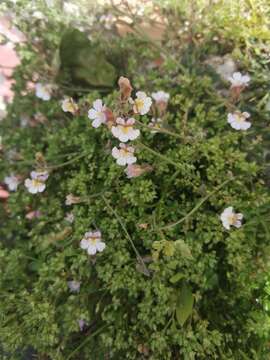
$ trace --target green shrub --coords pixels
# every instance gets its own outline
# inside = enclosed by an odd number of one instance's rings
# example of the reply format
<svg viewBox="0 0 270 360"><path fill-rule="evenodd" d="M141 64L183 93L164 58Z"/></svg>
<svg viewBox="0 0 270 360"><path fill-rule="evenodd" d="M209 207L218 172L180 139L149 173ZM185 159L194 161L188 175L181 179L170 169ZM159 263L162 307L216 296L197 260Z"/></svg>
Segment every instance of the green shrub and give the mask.
<svg viewBox="0 0 270 360"><path fill-rule="evenodd" d="M31 32L29 21L21 22L22 29L29 30L29 38L40 36L39 50L29 41L20 48L22 63L15 71L15 96L7 117L0 125L3 147L0 166L1 179L12 173L21 176L21 184L0 209L2 224L0 231L0 336L1 346L7 359L21 359L24 349L33 348L39 359L67 360L72 359L222 359L227 360L268 359L270 330L269 299L269 194L266 184L264 149L267 143L267 121L269 114L264 108L269 81L269 66L264 60L263 44L270 31L256 34L256 26L266 20L258 9L249 8L252 19L236 23L242 13L235 14L224 5L213 5L217 12L215 16L204 10L202 20L192 25L190 42L181 43L186 35L172 35L168 28L168 45L163 47L133 34L123 38L94 29L91 41L81 39L82 48L71 39L66 40L72 52L63 56L63 37L74 34L56 11L48 14L48 22L37 21ZM150 132L151 115L135 116L141 135L131 143L136 147L137 162L145 167L143 175L129 179L111 155L111 149L120 143L105 125L95 129L86 115L94 100L100 98L112 111L121 110L117 80L120 75L128 76L135 91L144 91L148 94L162 89L171 94L164 118L164 126L156 133ZM223 55L230 52L242 71L251 75L250 85L243 90L238 101L233 101L228 93L230 86L204 61L213 54ZM51 101L39 100L32 91L22 94L35 71L42 81L56 85ZM35 195L28 192L23 183L31 171L44 167L49 173L45 191ZM106 249L93 257L79 246L86 231L101 230ZM87 61L62 64L72 54L73 46L87 58L97 51L96 70L98 74L100 63L109 83L103 83L104 77L92 81L93 69L87 69ZM246 131L236 131L227 122L227 113L237 109L250 112L252 127ZM221 212L230 206L244 215L242 227L225 230L220 219ZM171 20L170 24L182 23L188 19L188 5L185 11L172 4L161 11ZM74 115L63 112L60 103L64 95L73 96L80 110ZM22 128L20 120L23 114L32 118L40 111L46 120ZM81 282L80 292L71 292L67 284L72 280ZM150 66L160 55L163 51L164 63L159 67ZM66 205L66 197L71 194L79 198L76 204ZM25 216L32 211L39 211L41 215L30 220ZM212 39L218 32L222 40L215 43ZM73 213L74 223L67 220L67 213ZM203 41L196 41L198 32L203 34ZM78 320L84 320L85 326L80 330ZM90 70L88 81L80 80ZM201 8L197 3L196 14L200 14ZM235 30L228 25L235 20Z"/></svg>

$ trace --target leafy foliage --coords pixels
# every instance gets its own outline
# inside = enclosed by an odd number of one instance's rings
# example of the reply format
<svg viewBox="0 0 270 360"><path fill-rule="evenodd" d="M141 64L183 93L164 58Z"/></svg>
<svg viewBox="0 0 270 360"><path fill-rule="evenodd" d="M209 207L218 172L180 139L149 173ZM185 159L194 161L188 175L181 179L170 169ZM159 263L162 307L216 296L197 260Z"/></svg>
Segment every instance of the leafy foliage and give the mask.
<svg viewBox="0 0 270 360"><path fill-rule="evenodd" d="M22 63L15 72L15 100L9 107L9 115L0 125L3 147L0 166L1 180L11 171L25 179L40 158L45 159L50 170L45 192L38 195L29 194L22 183L0 209L3 224L0 229L0 332L1 346L9 359L21 359L22 352L31 347L40 359L66 360L71 359L185 359L263 360L269 357L270 318L269 279L269 190L266 185L264 150L267 142L269 128L265 94L269 91L269 66L265 59L267 29L256 30L257 24L267 22L263 11L246 4L252 18L232 23L236 16L227 6L213 5L215 11L208 12L205 3L202 20L195 22L185 34L177 36L171 28L178 22L182 26L189 18L189 6L179 9L178 2L173 2L161 12L170 19L166 35L169 39L160 45L132 34L122 38L98 32L91 42L74 30L63 36L62 27L67 28L62 18L48 13L48 23L37 22L30 36L40 35L39 51L30 41L20 49ZM106 127L93 128L86 114L93 101L101 97L109 108L119 100L115 83L117 71L105 56L108 43L115 58L127 53L125 70L135 90L155 91L161 89L170 92L171 97L165 117L167 133L152 133L147 127L150 117L142 116L140 141L136 143L138 160L152 166L153 170L130 180L110 155L112 147L118 144ZM247 132L236 132L227 123L229 84L204 64L204 60L213 53L222 55L231 52L234 59L252 78L250 87L246 89L237 106L251 113L252 129ZM78 246L86 230L100 228L107 248L93 260ZM30 92L22 96L35 71L45 81L55 82L58 86L50 102L43 102ZM240 229L224 230L218 216L228 205L244 213L244 223ZM81 112L74 117L63 112L59 102L67 92L75 95ZM33 126L20 127L20 117L25 114L32 118L38 112L44 113L46 120ZM81 282L80 293L71 293L66 282L74 279ZM65 202L66 196L71 193L80 198L80 202L69 207ZM131 238L149 273L144 271L131 245ZM31 210L40 210L41 217L30 220L25 215ZM193 16L202 14L201 2L197 3ZM72 212L75 220L71 225L65 218L68 212ZM104 96L100 86L113 88ZM99 43L100 50L94 53L90 46ZM60 54L61 66L55 65L56 54ZM85 320L85 327L80 331L78 320ZM207 32L200 43L196 34ZM87 50L83 50L74 43L86 44ZM213 43L217 30L221 40ZM154 64L163 55L161 65ZM270 9L262 2L263 10Z"/></svg>

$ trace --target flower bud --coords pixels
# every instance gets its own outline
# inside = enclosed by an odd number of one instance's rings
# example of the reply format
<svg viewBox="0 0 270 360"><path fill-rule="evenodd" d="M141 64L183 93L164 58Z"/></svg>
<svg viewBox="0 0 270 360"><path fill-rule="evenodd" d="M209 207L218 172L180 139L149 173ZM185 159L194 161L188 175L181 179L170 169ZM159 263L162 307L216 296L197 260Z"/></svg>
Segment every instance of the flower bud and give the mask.
<svg viewBox="0 0 270 360"><path fill-rule="evenodd" d="M121 76L118 81L118 84L120 88L121 98L122 101L125 101L129 99L131 95L131 93L133 89L128 78Z"/></svg>

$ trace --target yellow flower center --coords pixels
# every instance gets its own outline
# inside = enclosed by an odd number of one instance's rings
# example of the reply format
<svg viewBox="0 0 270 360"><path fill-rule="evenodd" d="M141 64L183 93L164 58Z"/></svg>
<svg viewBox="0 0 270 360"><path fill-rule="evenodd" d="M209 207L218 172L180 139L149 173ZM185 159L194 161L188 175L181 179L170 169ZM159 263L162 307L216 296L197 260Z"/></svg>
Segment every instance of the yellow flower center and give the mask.
<svg viewBox="0 0 270 360"><path fill-rule="evenodd" d="M235 222L239 219L237 219L237 215L235 214L230 214L232 215L228 216L229 223L232 224L237 223Z"/></svg>
<svg viewBox="0 0 270 360"><path fill-rule="evenodd" d="M121 156L125 157L128 156L129 156L130 152L126 149L121 149L120 152Z"/></svg>
<svg viewBox="0 0 270 360"><path fill-rule="evenodd" d="M124 134L127 134L132 128L132 126L124 126L122 125L121 124L120 129Z"/></svg>
<svg viewBox="0 0 270 360"><path fill-rule="evenodd" d="M240 114L237 114L236 117L236 121L240 123L241 123L245 122L246 118Z"/></svg>
<svg viewBox="0 0 270 360"><path fill-rule="evenodd" d="M136 99L135 102L136 107L139 112L143 107L144 105L144 101L141 99Z"/></svg>
<svg viewBox="0 0 270 360"><path fill-rule="evenodd" d="M91 246L92 244L92 246L97 244L97 242L101 239L97 237L96 238L94 237L90 237L88 240L90 244Z"/></svg>
<svg viewBox="0 0 270 360"><path fill-rule="evenodd" d="M70 101L67 105L67 108L69 112L75 112L75 107L73 103L71 102Z"/></svg>
<svg viewBox="0 0 270 360"><path fill-rule="evenodd" d="M36 179L34 179L33 182L33 186L36 187L37 187L42 184L42 182Z"/></svg>

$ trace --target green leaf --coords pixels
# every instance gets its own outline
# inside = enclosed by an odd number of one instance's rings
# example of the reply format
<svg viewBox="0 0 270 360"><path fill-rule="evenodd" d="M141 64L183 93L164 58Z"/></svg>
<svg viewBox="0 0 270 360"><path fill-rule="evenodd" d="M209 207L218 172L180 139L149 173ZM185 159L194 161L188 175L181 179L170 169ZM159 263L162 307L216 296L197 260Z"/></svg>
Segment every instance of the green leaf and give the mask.
<svg viewBox="0 0 270 360"><path fill-rule="evenodd" d="M191 314L192 312L194 300L192 292L190 288L187 284L183 283L183 284L180 290L177 301L176 314L176 318L178 322L182 327L186 321Z"/></svg>
<svg viewBox="0 0 270 360"><path fill-rule="evenodd" d="M174 275L170 278L170 282L174 284L175 282L176 284L179 280L183 279L184 275L182 273L178 273Z"/></svg>
<svg viewBox="0 0 270 360"><path fill-rule="evenodd" d="M175 244L177 248L180 252L183 257L186 258L192 258L192 256L190 248L185 242L184 240L180 240L180 239L175 241Z"/></svg>

